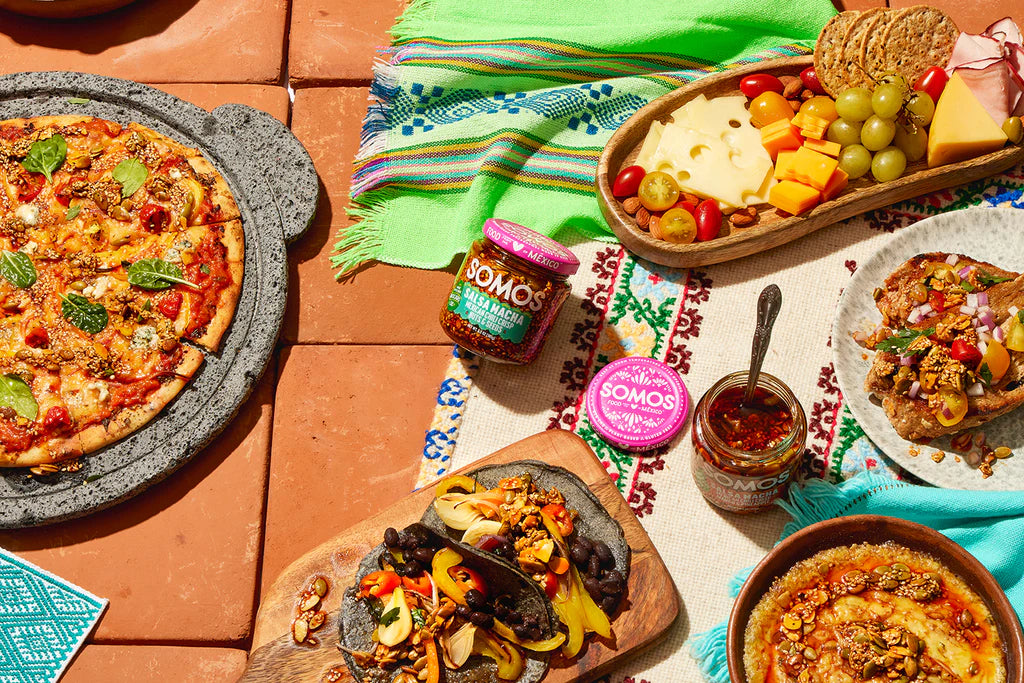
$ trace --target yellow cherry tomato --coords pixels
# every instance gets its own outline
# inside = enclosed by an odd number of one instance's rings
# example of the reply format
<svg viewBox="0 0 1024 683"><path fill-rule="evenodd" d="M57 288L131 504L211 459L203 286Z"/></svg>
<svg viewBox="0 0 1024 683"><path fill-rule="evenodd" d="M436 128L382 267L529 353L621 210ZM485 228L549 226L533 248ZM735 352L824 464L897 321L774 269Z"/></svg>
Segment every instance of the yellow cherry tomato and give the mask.
<svg viewBox="0 0 1024 683"><path fill-rule="evenodd" d="M824 96L815 96L805 101L800 108L800 112L806 114L811 115L828 120L830 124L839 118L834 101L830 97Z"/></svg>
<svg viewBox="0 0 1024 683"><path fill-rule="evenodd" d="M996 382L1002 378L1009 368L1011 362L1009 354L1004 346L1000 342L992 340L988 344L979 366L979 370L987 366L992 378L992 382Z"/></svg>
<svg viewBox="0 0 1024 683"><path fill-rule="evenodd" d="M959 423L965 416L968 410L968 401L965 393L952 387L944 386L938 390L938 396L950 416L946 416L941 407L936 413L936 417L941 424L948 427Z"/></svg>
<svg viewBox="0 0 1024 683"><path fill-rule="evenodd" d="M659 221L659 227L663 239L669 242L677 244L688 244L693 242L697 233L697 225L694 216L682 208L674 208L666 212Z"/></svg>
<svg viewBox="0 0 1024 683"><path fill-rule="evenodd" d="M664 211L676 203L680 194L680 190L674 178L667 173L656 171L645 175L639 186L638 196L642 205L649 211Z"/></svg>
<svg viewBox="0 0 1024 683"><path fill-rule="evenodd" d="M1005 345L1008 350L1020 352L1024 351L1024 320L1024 316L1019 312L1013 318L1006 336Z"/></svg>
<svg viewBox="0 0 1024 683"><path fill-rule="evenodd" d="M751 101L749 109L753 124L759 128L784 118L791 119L795 116L795 113L787 100L779 93L772 91L766 91Z"/></svg>

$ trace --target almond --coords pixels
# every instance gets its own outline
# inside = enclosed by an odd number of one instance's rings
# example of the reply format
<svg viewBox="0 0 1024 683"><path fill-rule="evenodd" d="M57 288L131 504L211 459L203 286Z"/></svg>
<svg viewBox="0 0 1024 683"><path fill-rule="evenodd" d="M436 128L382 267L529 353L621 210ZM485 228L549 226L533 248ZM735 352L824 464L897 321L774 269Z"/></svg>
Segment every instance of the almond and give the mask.
<svg viewBox="0 0 1024 683"><path fill-rule="evenodd" d="M815 97L815 93L809 89L804 89L800 94L800 98L805 101Z"/></svg>
<svg viewBox="0 0 1024 683"><path fill-rule="evenodd" d="M699 204L702 200L699 196L691 193L683 192L680 197L683 201L690 202L695 204Z"/></svg>
<svg viewBox="0 0 1024 683"><path fill-rule="evenodd" d="M646 230L651 220L651 214L646 208L641 207L637 211L635 215L636 222L640 228Z"/></svg>
<svg viewBox="0 0 1024 683"><path fill-rule="evenodd" d="M802 81L799 78L786 84L782 94L787 99L791 99L798 96L804 88Z"/></svg>
<svg viewBox="0 0 1024 683"><path fill-rule="evenodd" d="M300 643L306 641L309 631L309 624L303 619L296 619L292 625L292 635L295 642Z"/></svg>
<svg viewBox="0 0 1024 683"><path fill-rule="evenodd" d="M801 108L802 102L794 99L795 100L788 100L789 104L794 112L798 112Z"/></svg>
<svg viewBox="0 0 1024 683"><path fill-rule="evenodd" d="M624 210L629 214L632 215L636 214L641 207L640 201L638 197L634 196L624 200L623 205Z"/></svg>
<svg viewBox="0 0 1024 683"><path fill-rule="evenodd" d="M756 218L758 215L758 211L756 207L750 205L741 210L744 214L751 216L749 217Z"/></svg>
<svg viewBox="0 0 1024 683"><path fill-rule="evenodd" d="M754 223L755 218L745 213L738 211L730 215L729 222L735 227L743 227L748 226Z"/></svg>

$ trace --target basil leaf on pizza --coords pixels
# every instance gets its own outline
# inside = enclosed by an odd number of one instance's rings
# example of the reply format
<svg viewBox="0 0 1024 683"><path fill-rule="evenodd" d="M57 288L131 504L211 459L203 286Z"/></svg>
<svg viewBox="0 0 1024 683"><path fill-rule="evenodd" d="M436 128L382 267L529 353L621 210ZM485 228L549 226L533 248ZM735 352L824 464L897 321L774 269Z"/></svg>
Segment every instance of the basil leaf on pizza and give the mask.
<svg viewBox="0 0 1024 683"><path fill-rule="evenodd" d="M79 329L90 334L97 334L105 328L109 320L108 313L103 305L91 302L86 297L73 293L61 295L62 315L66 320Z"/></svg>
<svg viewBox="0 0 1024 683"><path fill-rule="evenodd" d="M31 146L28 154L25 159L21 162L23 167L30 172L42 173L46 178L48 182L52 182L52 173L61 167L66 157L67 151L66 139L58 133L49 138L34 142Z"/></svg>
<svg viewBox="0 0 1024 683"><path fill-rule="evenodd" d="M168 288L175 284L182 284L197 289L196 285L185 278L181 270L173 263L157 258L148 258L138 260L129 267L127 271L128 283L149 290L160 290Z"/></svg>
<svg viewBox="0 0 1024 683"><path fill-rule="evenodd" d="M11 408L20 416L29 420L35 420L38 415L38 405L28 384L18 376L13 374L0 375L0 406Z"/></svg>
<svg viewBox="0 0 1024 683"><path fill-rule="evenodd" d="M122 197L127 198L136 192L144 183L148 176L148 169L138 159L132 158L123 160L112 170L113 179L122 185Z"/></svg>
<svg viewBox="0 0 1024 683"><path fill-rule="evenodd" d="M0 275L14 286L21 288L30 288L37 280L37 272L29 256L22 252L1 251L0 256Z"/></svg>
<svg viewBox="0 0 1024 683"><path fill-rule="evenodd" d="M69 207L66 213L65 220L69 221L75 219L79 214L82 206L77 204Z"/></svg>

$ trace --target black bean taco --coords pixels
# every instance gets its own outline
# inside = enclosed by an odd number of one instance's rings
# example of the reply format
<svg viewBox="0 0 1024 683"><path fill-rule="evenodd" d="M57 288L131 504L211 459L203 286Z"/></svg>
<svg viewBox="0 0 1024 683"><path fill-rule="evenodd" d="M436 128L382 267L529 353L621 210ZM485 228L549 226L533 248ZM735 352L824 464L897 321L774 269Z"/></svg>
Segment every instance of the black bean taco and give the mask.
<svg viewBox="0 0 1024 683"><path fill-rule="evenodd" d="M561 652L570 659L579 653L587 632L612 639L611 619L623 603L630 567L630 550L622 528L583 481L567 470L538 461L525 460L501 465L489 465L465 474L445 478L436 486L435 501L422 516L422 523L451 539L490 553L504 562L523 571L545 590L568 635ZM521 626L516 632L521 636L527 633Z"/></svg>
<svg viewBox="0 0 1024 683"><path fill-rule="evenodd" d="M540 586L526 576L477 549L458 544L418 523L399 531L388 529L383 542L361 561L355 585L345 590L339 622L341 648L355 680L371 683L441 683L466 683L508 681L535 683L543 679L548 667L549 653L562 645L566 637L557 631L552 606ZM527 637L518 637L511 625L528 625Z"/></svg>

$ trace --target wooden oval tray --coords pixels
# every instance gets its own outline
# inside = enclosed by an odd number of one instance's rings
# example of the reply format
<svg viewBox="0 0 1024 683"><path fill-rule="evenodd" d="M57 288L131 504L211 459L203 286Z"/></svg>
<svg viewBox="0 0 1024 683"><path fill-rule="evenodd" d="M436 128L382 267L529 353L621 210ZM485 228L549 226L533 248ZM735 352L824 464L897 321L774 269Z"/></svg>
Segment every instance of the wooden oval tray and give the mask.
<svg viewBox="0 0 1024 683"><path fill-rule="evenodd" d="M778 76L798 76L801 70L813 64L813 57L809 55L753 63L706 77L654 100L631 117L612 135L600 158L595 181L600 206L607 222L626 248L643 258L659 264L674 267L691 267L718 263L762 252L861 213L938 190L962 184L995 174L1024 161L1024 147L1008 146L998 151L959 163L928 169L923 160L909 165L903 177L887 183L877 183L867 175L850 183L841 195L799 216L781 215L770 204L758 205L759 221L749 228L735 228L725 221L719 237L707 242L679 245L657 239L641 229L612 194L611 185L620 169L632 164L653 121L669 121L671 112L702 93L708 98L741 94L737 86L744 76L754 73L768 73Z"/></svg>

